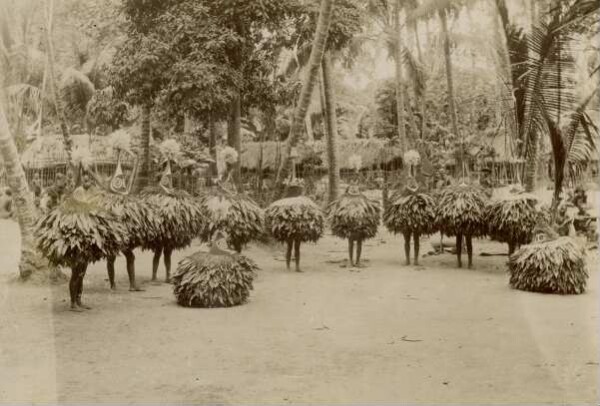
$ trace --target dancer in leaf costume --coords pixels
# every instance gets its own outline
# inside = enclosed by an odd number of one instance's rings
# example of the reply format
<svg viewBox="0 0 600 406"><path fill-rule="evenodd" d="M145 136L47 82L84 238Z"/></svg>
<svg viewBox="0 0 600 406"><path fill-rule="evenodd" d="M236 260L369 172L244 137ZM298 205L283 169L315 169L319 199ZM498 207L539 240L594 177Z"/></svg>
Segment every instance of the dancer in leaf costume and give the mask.
<svg viewBox="0 0 600 406"><path fill-rule="evenodd" d="M436 215L439 228L445 235L452 236L456 236L456 251L458 267L462 267L462 250L463 236L466 243L466 247L468 256L468 267L472 268L472 238L485 235L486 231L485 220L486 196L481 188L474 185L470 185L463 180L457 185L452 185L443 190L438 202Z"/></svg>
<svg viewBox="0 0 600 406"><path fill-rule="evenodd" d="M404 238L405 258L406 264L410 266L410 246L412 237L414 244L414 264L418 265L420 242L420 236L433 234L436 230L435 202L431 196L423 191L421 189L415 178L411 176L408 181L406 188L401 192L394 194L387 209L384 214L384 222L389 231L395 234L402 233Z"/></svg>
<svg viewBox="0 0 600 406"><path fill-rule="evenodd" d="M295 177L295 165L293 165L291 179L286 183L285 197L272 203L265 211L265 218L268 230L275 239L281 242L285 242L287 246L286 255L286 265L289 270L293 249L295 258L296 271L301 273L300 264L300 247L302 242L310 241L315 242L322 236L323 231L324 215L321 209L310 198L302 196L303 190L303 181Z"/></svg>
<svg viewBox="0 0 600 406"><path fill-rule="evenodd" d="M82 302L83 281L88 264L116 255L127 238L127 230L116 216L105 208L97 193L90 191L92 184L92 176L85 171L83 165L79 164L79 174L75 190L60 203L39 220L36 226L36 233L38 237L38 247L53 265L71 267L71 275L69 286L71 310L80 311L91 308Z"/></svg>
<svg viewBox="0 0 600 406"><path fill-rule="evenodd" d="M327 209L327 214L330 221L332 231L334 235L348 240L348 250L350 266L362 267L361 259L362 245L364 240L372 238L376 235L380 219L381 210L379 202L368 199L365 195L361 193L358 184L358 179L355 179L340 198L330 203ZM350 164L355 168L357 178L360 167L360 156L355 155L350 157ZM354 261L354 247L356 243L356 261Z"/></svg>
<svg viewBox="0 0 600 406"><path fill-rule="evenodd" d="M101 201L107 209L116 215L127 230L127 238L121 250L126 260L126 267L129 280L129 291L144 291L136 284L135 271L135 260L134 249L146 245L156 237L157 227L155 216L150 205L142 199L130 194L134 179L132 175L127 182L122 167L122 158L127 155L134 157L132 174L136 173L138 163L136 155L130 149L130 137L126 132L119 130L110 135L110 143L117 152L117 163L115 172L107 185L100 180L100 176L96 173L97 183L102 186ZM116 254L107 258L107 271L111 289L116 289L115 276L115 268Z"/></svg>
<svg viewBox="0 0 600 406"><path fill-rule="evenodd" d="M206 252L197 252L181 260L173 277L174 291L178 304L182 306L210 308L235 306L245 303L253 287L252 284L255 274L258 269L254 262L245 256L231 252L227 248L227 237L220 232L216 232L210 250Z"/></svg>
<svg viewBox="0 0 600 406"><path fill-rule="evenodd" d="M585 291L588 275L585 264L585 248L576 239L566 236L561 236L542 219L534 230L533 242L518 249L509 258L510 286L516 289L535 292L563 294L580 294Z"/></svg>
<svg viewBox="0 0 600 406"><path fill-rule="evenodd" d="M202 212L208 215L201 234L201 239L206 242L210 241L217 231L223 231L228 237L228 243L236 252L241 253L243 247L251 241L256 240L263 234L264 226L264 217L262 209L249 197L237 192L235 186L230 182L231 170L231 165L238 159L236 151L230 147L226 147L219 153L219 157L227 166L226 173L217 182L217 186L202 194L199 200Z"/></svg>
<svg viewBox="0 0 600 406"><path fill-rule="evenodd" d="M493 240L507 243L509 247L509 255L511 254L523 244L527 244L531 242L539 214L534 206L537 199L534 195L524 192L521 186L516 186L511 190L509 195L492 202L486 209L486 222L488 229L488 233Z"/></svg>
<svg viewBox="0 0 600 406"><path fill-rule="evenodd" d="M183 190L174 190L172 183L171 163L176 162L179 152L179 144L173 140L166 140L161 145L161 152L163 156L162 164L164 169L158 186L145 188L142 192L142 196L150 205L157 220L156 235L151 241L146 241L142 247L153 251L154 255L153 259L152 280L156 281L160 259L164 254L164 262L166 274L164 282L170 283L171 265L171 257L173 250L188 247L191 242L202 230L204 218L199 203Z"/></svg>

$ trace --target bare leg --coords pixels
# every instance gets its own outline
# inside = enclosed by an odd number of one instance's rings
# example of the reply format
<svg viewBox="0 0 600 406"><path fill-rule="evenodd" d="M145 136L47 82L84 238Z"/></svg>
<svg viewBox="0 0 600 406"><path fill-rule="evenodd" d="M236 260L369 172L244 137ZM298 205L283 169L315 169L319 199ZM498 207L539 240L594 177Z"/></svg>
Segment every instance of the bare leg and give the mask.
<svg viewBox="0 0 600 406"><path fill-rule="evenodd" d="M472 259L473 250L472 247L472 237L469 233L469 235L466 235L466 246L468 257L468 266L469 270L473 266Z"/></svg>
<svg viewBox="0 0 600 406"><path fill-rule="evenodd" d="M81 298L82 298L83 282L87 268L87 264L82 264L84 265L80 265L80 270L79 274L80 276L78 280L78 285L77 298L76 303L78 307L85 309L91 309L91 307L83 304Z"/></svg>
<svg viewBox="0 0 600 406"><path fill-rule="evenodd" d="M414 245L414 253L415 257L414 260L414 264L417 265L419 264L419 259L420 239L420 235L417 233L413 233Z"/></svg>
<svg viewBox="0 0 600 406"><path fill-rule="evenodd" d="M356 263L355 263L357 267L362 267L361 259L362 249L362 243L363 241L359 239L360 240L357 240L356 260Z"/></svg>
<svg viewBox="0 0 600 406"><path fill-rule="evenodd" d="M82 309L79 309L77 305L77 298L78 290L79 282L78 284L80 270L79 266L75 266L71 268L71 275L69 283L70 303L71 301L70 308L73 311L82 311Z"/></svg>
<svg viewBox="0 0 600 406"><path fill-rule="evenodd" d="M156 281L157 279L157 274L160 261L160 259L163 249L161 246L160 248L156 248L153 252L154 252L152 268L152 281Z"/></svg>
<svg viewBox="0 0 600 406"><path fill-rule="evenodd" d="M287 241L286 260L286 267L289 271L290 265L292 252L293 246L293 240L289 240Z"/></svg>
<svg viewBox="0 0 600 406"><path fill-rule="evenodd" d="M350 238L348 240L348 249L350 265L351 267L354 266L353 256L354 246L354 240Z"/></svg>
<svg viewBox="0 0 600 406"><path fill-rule="evenodd" d="M404 239L405 259L405 263L406 265L410 265L410 243L411 233L409 232L405 232L403 233Z"/></svg>
<svg viewBox="0 0 600 406"><path fill-rule="evenodd" d="M171 256L173 249L169 247L169 248L165 247L164 250L164 262L166 273L165 281L166 283L170 283L171 266Z"/></svg>
<svg viewBox="0 0 600 406"><path fill-rule="evenodd" d="M300 268L300 249L301 241L299 240L295 240L294 245L295 262L296 268L296 272L302 272Z"/></svg>
<svg viewBox="0 0 600 406"><path fill-rule="evenodd" d="M135 256L132 250L125 250L124 253L126 260L127 271L129 279L130 286L128 291L144 291L141 289L137 286L135 278Z"/></svg>
<svg viewBox="0 0 600 406"><path fill-rule="evenodd" d="M462 246L463 238L462 234L457 234L456 237L456 252L458 264L458 268L462 268L462 261L461 257L462 253Z"/></svg>
<svg viewBox="0 0 600 406"><path fill-rule="evenodd" d="M513 254L515 250L515 243L511 241L509 241L508 244L509 248L508 252L509 256Z"/></svg>
<svg viewBox="0 0 600 406"><path fill-rule="evenodd" d="M115 278L115 270L114 266L115 264L116 256L109 256L111 257L107 257L107 271L109 279L110 287L112 289L116 289Z"/></svg>

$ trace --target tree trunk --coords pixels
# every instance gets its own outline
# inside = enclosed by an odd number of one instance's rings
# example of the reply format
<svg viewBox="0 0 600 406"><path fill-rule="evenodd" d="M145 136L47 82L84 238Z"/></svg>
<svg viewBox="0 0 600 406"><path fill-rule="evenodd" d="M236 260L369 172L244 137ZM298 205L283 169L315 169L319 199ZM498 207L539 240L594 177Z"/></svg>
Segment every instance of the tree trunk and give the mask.
<svg viewBox="0 0 600 406"><path fill-rule="evenodd" d="M49 277L57 278L60 274L56 268L49 265L36 248L35 239L33 234L35 221L36 210L33 201L33 196L29 189L25 174L21 164L19 155L13 138L8 125L4 112L0 110L0 156L3 160L9 186L13 194L13 205L20 229L21 239L21 255L19 263L19 275L22 280L27 280L35 273L39 271L50 271Z"/></svg>
<svg viewBox="0 0 600 406"><path fill-rule="evenodd" d="M54 57L54 51L52 37L53 5L53 0L48 0L46 12L47 12L47 23L45 33L45 37L47 49L48 70L53 100L58 118L59 118L61 131L63 138L65 150L67 157L69 170L74 179L75 171L72 160L72 156L73 142L68 128L62 100L59 94L55 70Z"/></svg>
<svg viewBox="0 0 600 406"><path fill-rule="evenodd" d="M211 157L215 162L211 163L209 167L210 172L211 180L218 177L217 160L217 134L216 121L213 113L210 113L209 120L209 152Z"/></svg>
<svg viewBox="0 0 600 406"><path fill-rule="evenodd" d="M401 33L400 14L401 0L396 0L394 8L394 16L395 32L396 36L395 41L395 64L396 86L396 99L397 127L401 154L404 154L406 147L406 132L405 123L404 94L402 68L402 50Z"/></svg>
<svg viewBox="0 0 600 406"><path fill-rule="evenodd" d="M327 113L327 144L329 187L329 202L337 200L339 192L340 176L340 169L339 167L337 137L338 139L337 124L336 105L333 79L331 69L331 57L328 50L323 57L322 61L323 77L323 84L325 96L325 105Z"/></svg>
<svg viewBox="0 0 600 406"><path fill-rule="evenodd" d="M458 128L456 106L455 106L453 85L452 64L450 52L450 38L448 30L446 12L443 8L438 11L441 22L444 40L444 53L446 69L448 99L453 131L456 137L459 137L459 132Z"/></svg>
<svg viewBox="0 0 600 406"><path fill-rule="evenodd" d="M313 42L306 75L301 91L298 103L295 110L288 139L286 145L286 153L278 169L276 181L279 184L284 177L286 172L290 170L290 158L291 150L295 147L302 132L304 121L318 74L325 48L332 14L334 0L321 0L321 4L319 17Z"/></svg>
<svg viewBox="0 0 600 406"><path fill-rule="evenodd" d="M146 105L142 107L142 120L140 140L140 145L141 163L135 179L135 185L134 189L137 193L150 184L150 166L151 162L150 149L150 106Z"/></svg>
<svg viewBox="0 0 600 406"><path fill-rule="evenodd" d="M241 98L239 94L231 102L230 118L228 124L228 145L236 150L238 154L238 160L232 165L233 179L236 186L239 191L241 179Z"/></svg>

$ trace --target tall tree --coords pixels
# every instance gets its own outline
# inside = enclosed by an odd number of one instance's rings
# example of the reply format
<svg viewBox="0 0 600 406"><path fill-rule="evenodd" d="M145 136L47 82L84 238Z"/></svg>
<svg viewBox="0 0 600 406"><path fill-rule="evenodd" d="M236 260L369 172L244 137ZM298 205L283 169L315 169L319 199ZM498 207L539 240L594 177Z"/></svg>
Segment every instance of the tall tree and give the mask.
<svg viewBox="0 0 600 406"><path fill-rule="evenodd" d="M55 68L55 59L53 42L52 38L53 22L54 4L53 0L46 0L46 24L45 37L47 49L48 69L51 92L59 121L64 144L71 176L74 177L74 170L72 160L72 155L73 143L69 128L66 119L63 103L59 93Z"/></svg>
<svg viewBox="0 0 600 406"><path fill-rule="evenodd" d="M59 274L57 269L50 266L37 249L35 242L34 232L35 216L36 210L33 201L33 196L29 189L23 168L21 164L19 155L5 115L2 107L0 104L0 157L2 158L7 175L7 179L13 195L13 205L20 228L21 240L21 255L19 263L19 275L22 280L30 278L35 272L44 271L50 271L50 276L56 278Z"/></svg>
<svg viewBox="0 0 600 406"><path fill-rule="evenodd" d="M296 106L286 146L286 153L279 166L276 181L278 184L283 178L284 172L289 170L290 162L290 158L292 150L297 144L301 134L313 90L316 83L325 49L334 5L334 0L321 0L321 7L312 46L308 65L306 75L303 82L299 100Z"/></svg>
<svg viewBox="0 0 600 406"><path fill-rule="evenodd" d="M399 146L402 154L406 151L406 137L405 116L404 91L402 65L402 51L403 47L402 40L402 28L400 18L400 12L402 5L402 0L396 0L394 7L394 27L395 39L394 43L396 85L396 100L398 135Z"/></svg>
<svg viewBox="0 0 600 406"><path fill-rule="evenodd" d="M326 133L327 147L328 165L329 187L329 202L333 202L338 198L340 179L340 172L338 156L338 149L337 140L338 136L335 93L334 88L332 70L332 63L330 51L327 51L323 57L322 64L324 97L326 113L327 130Z"/></svg>
<svg viewBox="0 0 600 406"><path fill-rule="evenodd" d="M139 190L149 184L151 159L150 154L150 130L151 110L159 93L165 83L165 73L171 66L173 60L168 46L156 32L156 21L175 0L123 0L122 12L127 22L125 40L120 44L114 57L111 69L110 82L114 89L117 97L141 108L142 122L140 138L141 156L140 165L135 180L134 190Z"/></svg>

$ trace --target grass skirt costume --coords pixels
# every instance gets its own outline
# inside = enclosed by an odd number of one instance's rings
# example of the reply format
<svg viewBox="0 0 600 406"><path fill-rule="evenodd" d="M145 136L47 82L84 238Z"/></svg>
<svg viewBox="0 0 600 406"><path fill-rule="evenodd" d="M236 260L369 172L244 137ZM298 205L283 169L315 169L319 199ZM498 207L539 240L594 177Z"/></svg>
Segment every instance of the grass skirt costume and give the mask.
<svg viewBox="0 0 600 406"><path fill-rule="evenodd" d="M145 241L141 248L153 250L154 256L152 280L156 280L158 264L162 252L165 256L166 281L170 281L170 257L173 250L185 248L190 245L192 240L199 234L203 227L204 217L198 203L186 191L170 190L159 186L145 188L140 195L150 206L156 221L156 232L151 240Z"/></svg>
<svg viewBox="0 0 600 406"><path fill-rule="evenodd" d="M491 239L497 241L509 244L509 254L512 254L521 245L530 243L533 237L533 232L536 226L537 220L539 215L534 204L536 197L530 194L522 193L511 193L510 195L489 204L486 209L485 222L487 226L487 232Z"/></svg>
<svg viewBox="0 0 600 406"><path fill-rule="evenodd" d="M273 237L278 241L287 243L286 263L289 268L291 258L292 248L294 249L296 264L296 271L300 271L299 263L300 259L300 246L302 242L315 242L322 236L323 232L324 215L322 210L309 198L301 195L303 187L299 184L293 184L288 186L287 193L288 197L273 202L265 211L265 219L267 228Z"/></svg>
<svg viewBox="0 0 600 406"><path fill-rule="evenodd" d="M234 193L230 192L219 185L217 188L201 196L200 201L200 208L206 216L206 222L205 222L200 235L202 240L206 242L210 241L214 236L217 231L223 231L227 236L227 243L239 253L245 245L254 240L260 239L264 234L264 217L263 210L250 198L242 194Z"/></svg>
<svg viewBox="0 0 600 406"><path fill-rule="evenodd" d="M536 236L534 242L515 251L509 258L508 271L510 276L509 285L516 289L535 292L563 294L582 294L585 290L588 275L585 265L585 248L572 237L559 237L557 233L543 225L535 231Z"/></svg>
<svg viewBox="0 0 600 406"><path fill-rule="evenodd" d="M384 213L383 219L387 229L394 234L402 233L405 241L405 251L406 263L410 265L410 240L412 235L414 240L415 264L418 264L418 258L420 239L420 235L430 235L437 231L436 222L436 207L434 199L428 194L420 191L416 182L413 178L409 184L402 192L398 192L393 195Z"/></svg>
<svg viewBox="0 0 600 406"><path fill-rule="evenodd" d="M239 305L246 302L253 287L253 279L258 268L252 260L240 254L227 251L220 243L213 244L209 252L197 252L181 260L173 277L174 293L178 304L182 306L211 308L216 307L229 307ZM224 240L222 245L227 245ZM221 240L217 236L217 241Z"/></svg>
<svg viewBox="0 0 600 406"><path fill-rule="evenodd" d="M349 240L349 258L351 266L355 265L353 259L354 243L357 242L356 265L360 265L360 259L362 248L362 242L367 239L373 238L376 234L380 221L381 208L379 202L369 199L364 195L360 193L357 186L353 185L338 199L329 204L327 209L327 213L331 226L332 233L338 237Z"/></svg>
<svg viewBox="0 0 600 406"><path fill-rule="evenodd" d="M472 238L485 235L487 229L485 222L486 196L481 188L463 182L457 185L451 185L442 191L439 198L436 215L439 228L445 235L452 236L456 236L456 246L458 267L462 267L462 257L461 259L463 236L465 239L468 256L468 266L472 267Z"/></svg>
<svg viewBox="0 0 600 406"><path fill-rule="evenodd" d="M86 191L80 185L73 193L39 220L36 226L36 232L38 239L38 247L51 263L58 266L66 266L71 268L72 273L69 285L72 309L88 308L81 301L83 281L88 264L116 255L127 240L127 230L118 217L104 207L97 194Z"/></svg>

